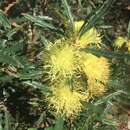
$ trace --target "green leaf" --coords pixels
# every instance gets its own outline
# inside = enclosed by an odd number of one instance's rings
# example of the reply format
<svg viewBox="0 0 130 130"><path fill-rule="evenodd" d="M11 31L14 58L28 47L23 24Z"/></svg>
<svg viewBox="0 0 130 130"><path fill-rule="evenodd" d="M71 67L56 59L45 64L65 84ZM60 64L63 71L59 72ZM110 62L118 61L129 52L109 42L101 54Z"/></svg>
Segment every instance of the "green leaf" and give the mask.
<svg viewBox="0 0 130 130"><path fill-rule="evenodd" d="M98 21L99 20L104 16L106 15L106 14L110 9L110 8L115 1L116 0L108 0L104 2L104 3L95 13L89 20L85 22L81 28L80 33L79 31L80 34L79 35L81 36L87 31L95 25Z"/></svg>
<svg viewBox="0 0 130 130"><path fill-rule="evenodd" d="M0 63L11 65L14 65L12 66L23 68L24 66L21 61L21 56L17 56L16 52L20 50L18 49L21 49L22 45L21 47L22 44L17 44L13 43L9 45L11 46L5 45L3 45L5 44L1 42L0 47Z"/></svg>
<svg viewBox="0 0 130 130"><path fill-rule="evenodd" d="M36 128L30 128L27 130L39 130Z"/></svg>
<svg viewBox="0 0 130 130"><path fill-rule="evenodd" d="M111 126L117 126L117 122L113 120L104 119L103 122L105 124Z"/></svg>
<svg viewBox="0 0 130 130"><path fill-rule="evenodd" d="M10 123L9 116L9 112L7 111L5 111L5 130L9 130L10 128Z"/></svg>
<svg viewBox="0 0 130 130"><path fill-rule="evenodd" d="M63 118L58 118L55 125L54 130L64 130L63 126L64 122Z"/></svg>
<svg viewBox="0 0 130 130"><path fill-rule="evenodd" d="M41 34L40 38L41 36L41 40L44 46L47 47L49 45L49 41L43 36Z"/></svg>
<svg viewBox="0 0 130 130"><path fill-rule="evenodd" d="M11 29L11 24L9 20L8 21L7 17L1 9L0 11L0 22L5 28L10 29Z"/></svg>
<svg viewBox="0 0 130 130"><path fill-rule="evenodd" d="M126 53L114 52L105 50L90 48L86 48L84 49L80 49L80 51L85 51L83 52L91 53L98 56L103 56L109 58L114 58L121 59L128 58L126 59L130 60L130 53Z"/></svg>
<svg viewBox="0 0 130 130"><path fill-rule="evenodd" d="M47 128L44 130L65 130L63 126L64 122L63 118L58 118L56 121L55 125L56 126Z"/></svg>
<svg viewBox="0 0 130 130"><path fill-rule="evenodd" d="M3 125L3 117L2 119L3 115L4 114L0 113L0 130L4 130Z"/></svg>
<svg viewBox="0 0 130 130"><path fill-rule="evenodd" d="M119 90L115 92L110 94L107 96L100 99L96 102L95 101L94 105L96 105L96 106L104 103L107 102L117 96L122 94L126 94L123 90Z"/></svg>
<svg viewBox="0 0 130 130"><path fill-rule="evenodd" d="M129 40L130 36L130 22L129 20L128 29L127 27L127 31L128 35L127 33L128 36L127 36Z"/></svg>
<svg viewBox="0 0 130 130"><path fill-rule="evenodd" d="M48 22L46 22L47 20L46 19L42 19L42 18L38 16L34 16L27 14L23 14L24 17L28 20L32 22L34 22L35 25L43 28L48 28L56 30L54 26Z"/></svg>
<svg viewBox="0 0 130 130"><path fill-rule="evenodd" d="M62 0L64 6L67 16L68 17L71 24L73 31L74 29L74 21L73 16L71 12L70 7L67 2L67 0Z"/></svg>
<svg viewBox="0 0 130 130"><path fill-rule="evenodd" d="M50 91L48 86L43 84L39 82L33 81L24 81L22 82L25 86L26 85L30 86L36 89L38 89L36 88L40 89L43 93L48 92Z"/></svg>
<svg viewBox="0 0 130 130"><path fill-rule="evenodd" d="M6 36L9 38L7 39L11 39L13 35L17 33L17 31L21 28L15 28L13 29L12 29L8 32Z"/></svg>
<svg viewBox="0 0 130 130"><path fill-rule="evenodd" d="M24 69L22 73L21 71L18 75L18 76L20 79L21 80L33 79L37 79L42 76L42 71L34 70L30 70L29 72L25 72Z"/></svg>
<svg viewBox="0 0 130 130"><path fill-rule="evenodd" d="M11 65L16 66L22 68L23 68L23 65L20 61L16 55L10 56L12 55L10 55L6 52L4 52L4 53L0 51L0 63Z"/></svg>

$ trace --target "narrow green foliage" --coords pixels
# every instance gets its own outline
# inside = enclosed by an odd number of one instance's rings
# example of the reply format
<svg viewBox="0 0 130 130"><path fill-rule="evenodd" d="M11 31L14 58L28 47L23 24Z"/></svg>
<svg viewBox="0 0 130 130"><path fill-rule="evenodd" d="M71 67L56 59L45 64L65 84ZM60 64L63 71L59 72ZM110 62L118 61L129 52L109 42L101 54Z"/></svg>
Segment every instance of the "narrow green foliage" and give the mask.
<svg viewBox="0 0 130 130"><path fill-rule="evenodd" d="M89 20L85 22L81 28L80 32L80 36L81 36L87 31L95 25L98 21L99 20L104 16L107 14L105 13L109 13L107 12L111 9L110 8L115 1L116 0L108 0L104 2L104 3L95 13Z"/></svg>
<svg viewBox="0 0 130 130"><path fill-rule="evenodd" d="M114 52L105 50L98 49L88 48L84 48L86 49L81 49L81 51L83 51L94 54L94 55L107 57L110 58L114 58L121 59L128 58L126 59L130 60L130 53Z"/></svg>
<svg viewBox="0 0 130 130"><path fill-rule="evenodd" d="M10 124L9 117L10 119L9 115L9 112L7 111L5 111L5 128L3 129L8 130L10 129Z"/></svg>
<svg viewBox="0 0 130 130"><path fill-rule="evenodd" d="M7 17L1 9L0 12L0 24L2 24L3 25L5 29L11 29L11 24Z"/></svg>
<svg viewBox="0 0 130 130"><path fill-rule="evenodd" d="M74 21L73 16L71 12L70 6L68 5L67 0L62 0L66 13L70 23L71 23L71 26L74 31Z"/></svg>
<svg viewBox="0 0 130 130"><path fill-rule="evenodd" d="M23 67L23 65L20 61L18 56L16 56L15 51L16 51L14 46L11 51L11 48L5 47L2 45L0 45L0 63L11 65L19 67ZM18 49L19 48L17 44L16 49Z"/></svg>
<svg viewBox="0 0 130 130"><path fill-rule="evenodd" d="M93 104L97 105L102 104L109 101L110 100L111 100L117 96L122 94L126 94L123 90L119 90L115 92L110 94L107 96L103 98L98 100L98 101Z"/></svg>
<svg viewBox="0 0 130 130"><path fill-rule="evenodd" d="M10 40L14 34L15 34L21 29L19 28L14 28L10 30L7 34L8 39Z"/></svg>
<svg viewBox="0 0 130 130"><path fill-rule="evenodd" d="M40 89L42 93L43 92L44 93L49 92L49 90L48 86L45 85L39 82L34 81L30 82L32 81L23 81L22 84L30 86L34 88L35 89Z"/></svg>
<svg viewBox="0 0 130 130"><path fill-rule="evenodd" d="M2 114L1 112L0 114L0 130L3 130L3 126L1 125L3 125Z"/></svg>
<svg viewBox="0 0 130 130"><path fill-rule="evenodd" d="M54 129L55 130L64 130L63 126L64 122L63 118L58 118L55 124Z"/></svg>
<svg viewBox="0 0 130 130"><path fill-rule="evenodd" d="M55 28L52 24L48 22L48 19L42 18L38 16L34 16L27 14L23 14L24 17L28 20L34 23L34 25L44 28L54 29L55 31ZM49 20L50 22L50 19ZM47 21L46 22L46 20L47 20Z"/></svg>

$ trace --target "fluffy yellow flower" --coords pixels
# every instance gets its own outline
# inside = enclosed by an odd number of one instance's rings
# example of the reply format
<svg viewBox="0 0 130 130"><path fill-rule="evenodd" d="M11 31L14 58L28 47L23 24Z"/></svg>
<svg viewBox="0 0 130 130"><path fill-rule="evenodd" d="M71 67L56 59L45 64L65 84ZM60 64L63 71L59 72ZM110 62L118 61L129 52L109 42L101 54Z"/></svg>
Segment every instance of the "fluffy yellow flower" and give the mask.
<svg viewBox="0 0 130 130"><path fill-rule="evenodd" d="M89 100L90 99L94 97L98 97L102 95L106 90L106 85L101 83L102 82L99 82L93 79L88 79L88 86L87 90L89 94L88 98L89 96Z"/></svg>
<svg viewBox="0 0 130 130"><path fill-rule="evenodd" d="M56 79L56 77L61 77L72 76L73 73L75 68L76 58L76 52L73 47L67 44L67 43L65 44L61 42L60 41L60 45L59 42L57 45L57 43L51 46L50 49L49 48L47 55L48 53L48 59L45 60L48 61L47 65L49 66L50 70L50 74L52 79Z"/></svg>
<svg viewBox="0 0 130 130"><path fill-rule="evenodd" d="M92 28L84 34L82 35L80 39L77 40L79 41L77 41L80 47L82 48L86 47L91 44L96 44L98 47L101 42L101 38L100 35L95 28Z"/></svg>
<svg viewBox="0 0 130 130"><path fill-rule="evenodd" d="M120 36L115 40L114 45L115 47L120 48L126 43L127 43L127 39L123 37Z"/></svg>
<svg viewBox="0 0 130 130"><path fill-rule="evenodd" d="M101 36L100 35L94 27L92 28L86 32L79 38L76 40L78 41L76 41L79 47L82 48L86 47L91 44L96 44L98 47L101 42ZM82 26L84 22L85 21L77 21L79 22L75 22L75 32L77 33L80 29Z"/></svg>
<svg viewBox="0 0 130 130"><path fill-rule="evenodd" d="M128 37L122 37L120 36L115 40L114 45L115 47L120 48L124 45L124 46L128 48L128 51L130 51L130 39L126 38Z"/></svg>
<svg viewBox="0 0 130 130"><path fill-rule="evenodd" d="M85 52L81 53L81 63L82 69L88 78L89 79L95 79L102 82L107 82L107 81L109 77L110 70L109 69L109 64L107 59L103 57L98 57L94 55L89 53L83 53Z"/></svg>
<svg viewBox="0 0 130 130"><path fill-rule="evenodd" d="M66 83L63 83L59 84L59 86L53 87L52 90L52 96L48 97L49 105L50 106L55 109L57 114L66 115L68 117L72 116L76 116L82 109L82 106L81 101L83 101L85 99L84 96L75 90L71 90L69 85L65 84Z"/></svg>

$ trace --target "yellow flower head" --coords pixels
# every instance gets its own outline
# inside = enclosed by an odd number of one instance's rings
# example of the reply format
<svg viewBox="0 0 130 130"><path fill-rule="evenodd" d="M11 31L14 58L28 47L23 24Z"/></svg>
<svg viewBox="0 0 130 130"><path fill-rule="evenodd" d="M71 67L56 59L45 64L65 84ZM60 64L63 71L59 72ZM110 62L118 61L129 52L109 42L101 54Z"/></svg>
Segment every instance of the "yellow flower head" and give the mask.
<svg viewBox="0 0 130 130"><path fill-rule="evenodd" d="M78 41L76 41L79 47L82 48L86 47L91 44L96 44L98 47L99 45L100 44L102 40L101 41L101 36L100 35L94 27L92 28L86 32L79 38L76 40ZM75 22L75 32L77 33L80 29L84 22L85 21L77 21L79 22Z"/></svg>
<svg viewBox="0 0 130 130"><path fill-rule="evenodd" d="M127 39L123 37L120 36L115 40L114 45L115 47L120 48L126 43L127 43Z"/></svg>
<svg viewBox="0 0 130 130"><path fill-rule="evenodd" d="M102 82L99 82L93 79L88 79L88 89L87 89L89 94L89 98L96 97L98 97L102 95L106 90L106 85L101 83Z"/></svg>
<svg viewBox="0 0 130 130"><path fill-rule="evenodd" d="M69 45L66 42L66 45L61 42L60 44L58 43L59 44L55 43L56 44L52 45L48 51L48 55L49 59L45 59L49 62L46 64L49 64L50 70L50 74L52 78L56 79L56 75L58 77L64 76L62 77L71 76L73 74L75 67L74 65L76 61L76 53L73 47Z"/></svg>
<svg viewBox="0 0 130 130"><path fill-rule="evenodd" d="M59 86L53 87L52 90L52 96L48 97L49 105L50 106L55 109L57 114L66 115L68 117L72 116L76 116L82 109L82 106L81 101L85 100L84 99L84 96L75 90L71 90L69 85L65 84L66 83L63 83L59 84Z"/></svg>
<svg viewBox="0 0 130 130"><path fill-rule="evenodd" d="M88 78L89 79L95 79L102 82L106 83L109 77L110 70L109 69L109 64L107 59L103 57L98 57L92 54L88 53L81 53L81 59L82 69Z"/></svg>
<svg viewBox="0 0 130 130"><path fill-rule="evenodd" d="M124 46L128 48L128 51L130 51L130 39L126 38L128 37L122 37L120 36L115 40L114 45L115 47L120 48L124 45Z"/></svg>

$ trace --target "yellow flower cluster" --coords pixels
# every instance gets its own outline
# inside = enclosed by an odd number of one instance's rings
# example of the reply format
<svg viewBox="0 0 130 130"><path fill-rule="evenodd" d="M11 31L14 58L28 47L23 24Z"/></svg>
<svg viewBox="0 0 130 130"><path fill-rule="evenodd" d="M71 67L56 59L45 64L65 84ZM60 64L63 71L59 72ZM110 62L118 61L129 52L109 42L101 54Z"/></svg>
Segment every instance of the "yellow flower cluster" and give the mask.
<svg viewBox="0 0 130 130"><path fill-rule="evenodd" d="M43 60L47 60L47 62L45 62L45 66L49 66L49 77L53 83L51 87L52 95L48 97L47 98L49 104L56 112L57 113L61 115L64 114L68 117L77 115L82 109L83 106L81 102L84 101L88 102L91 98L102 95L105 91L106 89L106 85L109 78L110 73L109 64L107 59L103 57L98 57L92 54L83 52L80 51L80 48L84 48L88 46L89 45L94 44L98 47L100 46L101 40L100 34L99 34L95 28L91 28L91 29L87 31L84 35L79 38L77 34L77 36L76 39L71 38L69 39L62 39L55 41L55 43L48 48L46 58ZM78 80L73 86L76 86L78 89L70 89L73 87L67 82L70 82L71 78L76 76L79 77L85 76L86 88L86 90L85 90L81 88L85 88L81 85L80 77ZM78 32L83 24L84 22L82 21L78 21L80 22L75 22L75 33L78 34ZM78 83L80 84L80 88L79 86L77 87Z"/></svg>
<svg viewBox="0 0 130 130"><path fill-rule="evenodd" d="M88 89L87 90L89 95L88 98L90 99L94 97L99 97L100 96L105 92L106 88L106 84L104 84L98 81L92 79L88 79Z"/></svg>
<svg viewBox="0 0 130 130"><path fill-rule="evenodd" d="M83 35L79 38L77 38L77 42L76 40L78 46L81 48L84 48L91 44L97 44L95 45L99 46L101 42L101 38L100 35L94 27L92 28L86 32L83 34L85 35ZM77 33L81 30L80 29L84 23L84 21L78 21L80 22L75 22L75 30Z"/></svg>
<svg viewBox="0 0 130 130"><path fill-rule="evenodd" d="M82 68L84 72L88 78L89 79L93 79L98 80L104 82L106 82L108 80L109 76L109 67L108 60L106 58L102 57L98 57L89 53L82 52L84 53L81 53L82 58L81 61Z"/></svg>
<svg viewBox="0 0 130 130"><path fill-rule="evenodd" d="M52 78L54 79L57 77L55 76L60 77L72 76L74 68L74 64L76 60L76 54L72 47L66 44L67 45L63 45L57 46L57 44L55 44L52 48L51 47L49 51L50 55L49 53L50 59L49 58L50 63L49 61L50 69L50 73Z"/></svg>
<svg viewBox="0 0 130 130"><path fill-rule="evenodd" d="M66 83L62 82L63 83L58 84L58 86L53 87L52 90L52 96L48 98L48 99L50 106L51 106L55 109L57 114L64 115L66 115L68 117L77 115L82 109L83 105L82 107L81 101L84 101L85 100L85 96L75 90L73 90L69 87L72 87L70 86Z"/></svg>
<svg viewBox="0 0 130 130"><path fill-rule="evenodd" d="M89 99L90 98L92 98L94 96L99 96L105 92L106 88L106 84L109 78L110 73L108 60L106 58L102 57L98 57L89 53L90 54L84 53L80 54L82 55L81 63L83 71L87 77L88 81L88 93L90 93Z"/></svg>
<svg viewBox="0 0 130 130"><path fill-rule="evenodd" d="M123 46L127 47L129 52L130 50L130 39L126 38L128 37L122 37L121 36L117 37L117 38L114 42L114 46L118 48L121 48Z"/></svg>

